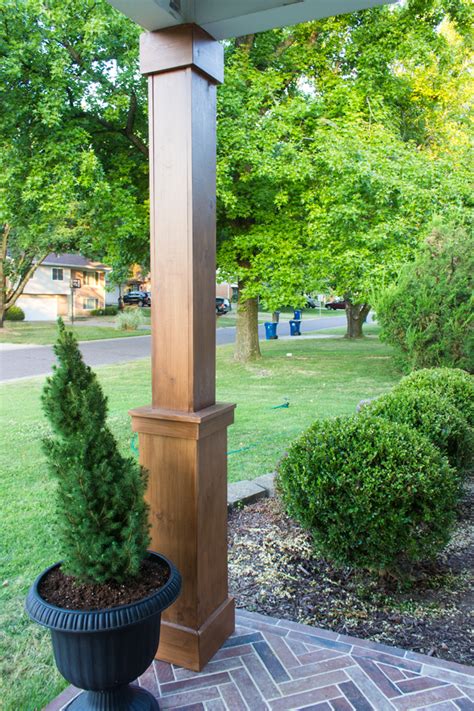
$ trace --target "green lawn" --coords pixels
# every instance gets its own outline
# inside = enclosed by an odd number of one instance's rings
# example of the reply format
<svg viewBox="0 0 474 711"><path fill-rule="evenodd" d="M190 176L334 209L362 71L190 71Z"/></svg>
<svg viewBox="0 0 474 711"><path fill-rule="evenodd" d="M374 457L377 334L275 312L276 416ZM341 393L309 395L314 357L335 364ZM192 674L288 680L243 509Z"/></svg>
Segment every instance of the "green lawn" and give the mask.
<svg viewBox="0 0 474 711"><path fill-rule="evenodd" d="M57 335L56 325L55 321L47 322L13 322L5 321L3 329L0 330L0 343L27 344L48 345L54 343ZM106 317L94 317L92 326L87 319L76 321L73 327L79 341L84 341L148 335L149 331L145 329L133 331L121 331L114 328L115 317L104 316ZM217 328L226 327L235 327L237 311L235 304L233 310L227 314L216 319ZM319 309L303 311L303 318L320 318ZM145 307L141 312L145 321L144 325L150 325L151 310ZM272 314L268 312L259 312L259 323L272 320ZM281 321L286 321L293 317L293 311L282 311L280 315ZM330 311L322 310L321 318L337 315Z"/></svg>
<svg viewBox="0 0 474 711"><path fill-rule="evenodd" d="M0 332L0 343L33 344L44 345L54 343L57 336L57 327L55 322L5 322L4 328ZM79 341L83 341L129 337L140 335L147 335L148 330L124 331L115 329L112 325L88 325L86 320L85 322L78 322L72 327Z"/></svg>
<svg viewBox="0 0 474 711"><path fill-rule="evenodd" d="M245 366L233 362L231 347L218 347L218 396L220 401L237 402L236 423L229 430L229 479L234 480L252 478L272 470L292 439L315 419L353 412L359 400L388 390L400 378L391 359L390 349L374 338L352 343L337 337L323 340L297 339L262 343L263 359L257 363ZM58 558L53 522L54 483L46 470L40 443L48 428L40 409L40 394L44 379L39 377L0 386L2 446L0 456L3 475L0 484L2 507L0 615L0 671L2 708L11 711L40 709L63 688L64 682L54 669L47 633L27 620L23 608L25 593L38 572ZM131 434L127 409L150 402L149 361L137 361L132 363L96 368L109 400L111 425L125 453L130 451ZM290 407L275 409L286 397Z"/></svg>

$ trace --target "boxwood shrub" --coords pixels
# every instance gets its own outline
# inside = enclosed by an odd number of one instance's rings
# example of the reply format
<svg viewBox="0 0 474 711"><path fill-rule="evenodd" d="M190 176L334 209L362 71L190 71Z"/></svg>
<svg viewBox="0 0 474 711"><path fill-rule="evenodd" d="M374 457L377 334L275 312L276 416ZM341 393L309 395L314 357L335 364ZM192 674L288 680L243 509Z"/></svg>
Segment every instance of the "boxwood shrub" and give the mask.
<svg viewBox="0 0 474 711"><path fill-rule="evenodd" d="M464 370L456 368L432 368L418 370L403 378L393 390L397 392L411 390L418 391L422 389L439 394L449 399L453 405L459 409L470 426L474 428L474 377Z"/></svg>
<svg viewBox="0 0 474 711"><path fill-rule="evenodd" d="M6 312L5 315L5 319L11 321L23 321L25 318L25 314L22 308L16 305L12 305Z"/></svg>
<svg viewBox="0 0 474 711"><path fill-rule="evenodd" d="M338 563L383 572L398 572L409 563L431 557L447 543L454 521L458 490L458 481L446 458L422 435L404 425L397 425L382 418L368 415L318 421L293 443L287 455L280 463L278 469L278 489L288 513L313 533L317 548L324 555Z"/></svg>
<svg viewBox="0 0 474 711"><path fill-rule="evenodd" d="M427 388L416 388L412 386L393 391L373 401L363 409L363 412L382 417L394 423L404 424L428 437L432 443L444 453L452 466L462 470L472 466L474 450L474 432L459 409L453 405L451 400Z"/></svg>

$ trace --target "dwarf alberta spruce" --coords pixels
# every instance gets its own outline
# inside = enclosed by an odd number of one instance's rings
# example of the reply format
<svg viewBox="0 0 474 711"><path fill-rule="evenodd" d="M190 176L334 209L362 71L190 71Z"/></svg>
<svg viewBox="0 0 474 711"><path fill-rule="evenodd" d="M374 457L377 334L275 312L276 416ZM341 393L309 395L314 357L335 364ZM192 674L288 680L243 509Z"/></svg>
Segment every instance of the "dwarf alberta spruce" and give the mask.
<svg viewBox="0 0 474 711"><path fill-rule="evenodd" d="M63 560L63 571L80 581L90 583L123 582L137 574L149 543L148 511L144 499L146 484L146 473L133 459L124 457L119 453L116 441L106 424L107 402L95 375L83 361L75 338L58 319L59 336L54 348L58 361L52 376L47 379L42 398L44 412L52 425L53 435L44 442L49 468L58 479L57 500L57 528Z"/></svg>
<svg viewBox="0 0 474 711"><path fill-rule="evenodd" d="M389 422L382 418L362 414L354 417L343 417L317 422L293 443L278 469L278 487L287 511L313 533L316 546L320 552L338 563L383 572L398 572L407 564L433 556L448 542L454 521L458 490L458 478L443 455L422 435L406 426Z"/></svg>

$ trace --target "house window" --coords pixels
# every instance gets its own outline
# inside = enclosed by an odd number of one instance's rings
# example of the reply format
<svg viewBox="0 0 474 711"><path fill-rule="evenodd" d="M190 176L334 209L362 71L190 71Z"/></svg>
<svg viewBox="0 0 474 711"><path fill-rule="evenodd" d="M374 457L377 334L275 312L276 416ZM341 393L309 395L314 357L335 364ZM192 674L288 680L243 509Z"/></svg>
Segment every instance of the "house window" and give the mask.
<svg viewBox="0 0 474 711"><path fill-rule="evenodd" d="M91 310L99 308L99 300L96 298L89 297L83 299L83 306L84 310Z"/></svg>
<svg viewBox="0 0 474 711"><path fill-rule="evenodd" d="M63 280L63 269L61 268L54 268L53 266L52 271L52 280L64 281Z"/></svg>
<svg viewBox="0 0 474 711"><path fill-rule="evenodd" d="M100 273L98 272L91 272L83 271L83 283L90 286L99 285L100 281Z"/></svg>

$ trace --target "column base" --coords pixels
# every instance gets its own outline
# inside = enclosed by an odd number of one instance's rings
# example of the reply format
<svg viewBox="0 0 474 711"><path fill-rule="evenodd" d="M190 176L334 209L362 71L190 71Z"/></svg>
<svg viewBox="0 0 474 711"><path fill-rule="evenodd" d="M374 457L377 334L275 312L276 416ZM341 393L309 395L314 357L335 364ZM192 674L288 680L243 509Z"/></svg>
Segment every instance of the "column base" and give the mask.
<svg viewBox="0 0 474 711"><path fill-rule="evenodd" d="M203 626L197 630L162 620L160 634L160 642L156 657L157 659L195 671L200 672L235 629L235 621L234 598L230 597L208 618Z"/></svg>

